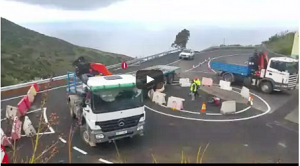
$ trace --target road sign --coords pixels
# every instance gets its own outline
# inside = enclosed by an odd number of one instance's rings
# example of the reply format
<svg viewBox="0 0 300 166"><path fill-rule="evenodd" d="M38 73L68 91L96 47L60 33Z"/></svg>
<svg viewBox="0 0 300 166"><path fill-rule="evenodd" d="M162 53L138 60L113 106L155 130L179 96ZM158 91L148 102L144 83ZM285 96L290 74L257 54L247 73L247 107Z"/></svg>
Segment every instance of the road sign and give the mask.
<svg viewBox="0 0 300 166"><path fill-rule="evenodd" d="M126 69L127 67L127 63L126 62L122 62L121 65L122 69Z"/></svg>

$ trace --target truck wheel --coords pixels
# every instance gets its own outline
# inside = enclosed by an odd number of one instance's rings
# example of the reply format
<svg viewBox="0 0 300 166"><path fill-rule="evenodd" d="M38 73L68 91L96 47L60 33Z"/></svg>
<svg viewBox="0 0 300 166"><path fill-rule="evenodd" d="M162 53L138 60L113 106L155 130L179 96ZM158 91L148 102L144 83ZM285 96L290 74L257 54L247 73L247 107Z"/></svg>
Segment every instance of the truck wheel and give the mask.
<svg viewBox="0 0 300 166"><path fill-rule="evenodd" d="M173 82L174 78L174 74L168 74L167 77L167 83L170 84Z"/></svg>
<svg viewBox="0 0 300 166"><path fill-rule="evenodd" d="M231 83L234 82L234 78L233 74L229 73L224 73L222 76L222 78L224 81L231 82Z"/></svg>
<svg viewBox="0 0 300 166"><path fill-rule="evenodd" d="M251 77L247 77L245 78L244 79L243 84L245 85L243 86L249 87L253 84L251 84L252 82L252 78Z"/></svg>
<svg viewBox="0 0 300 166"><path fill-rule="evenodd" d="M273 91L273 87L271 83L272 82L266 81L264 81L260 83L260 90L264 93L268 94L272 92Z"/></svg>
<svg viewBox="0 0 300 166"><path fill-rule="evenodd" d="M81 130L81 134L83 141L92 147L95 147L96 145L96 144L91 142L90 139L89 130L88 132L86 124L83 124L80 129Z"/></svg>
<svg viewBox="0 0 300 166"><path fill-rule="evenodd" d="M69 109L71 118L75 119L76 117L76 115L74 113L74 106L71 105L70 100L68 104L69 105Z"/></svg>

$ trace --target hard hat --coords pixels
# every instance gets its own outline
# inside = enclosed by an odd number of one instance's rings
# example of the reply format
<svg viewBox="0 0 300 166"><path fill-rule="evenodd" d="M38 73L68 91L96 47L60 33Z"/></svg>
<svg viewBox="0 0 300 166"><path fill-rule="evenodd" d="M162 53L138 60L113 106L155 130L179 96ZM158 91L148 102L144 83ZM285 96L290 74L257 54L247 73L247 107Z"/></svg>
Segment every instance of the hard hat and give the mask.
<svg viewBox="0 0 300 166"><path fill-rule="evenodd" d="M198 80L198 77L195 77L195 80Z"/></svg>

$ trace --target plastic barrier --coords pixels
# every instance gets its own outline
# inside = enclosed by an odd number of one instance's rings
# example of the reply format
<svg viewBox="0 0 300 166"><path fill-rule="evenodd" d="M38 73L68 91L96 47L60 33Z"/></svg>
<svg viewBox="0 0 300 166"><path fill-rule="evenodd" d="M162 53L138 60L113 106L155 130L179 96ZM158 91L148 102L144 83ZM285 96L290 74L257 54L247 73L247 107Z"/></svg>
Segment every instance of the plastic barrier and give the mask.
<svg viewBox="0 0 300 166"><path fill-rule="evenodd" d="M181 78L180 77L179 82L180 85L184 83L190 83L190 79L188 78Z"/></svg>
<svg viewBox="0 0 300 166"><path fill-rule="evenodd" d="M16 116L14 120L12 129L11 136L13 140L17 140L21 138L21 129L22 123L17 116Z"/></svg>
<svg viewBox="0 0 300 166"><path fill-rule="evenodd" d="M183 101L185 101L185 99L171 96L171 97L168 98L167 107L171 108L175 110L182 110L183 108Z"/></svg>
<svg viewBox="0 0 300 166"><path fill-rule="evenodd" d="M7 154L5 150L5 149L1 143L1 163L5 163L4 164L9 162Z"/></svg>
<svg viewBox="0 0 300 166"><path fill-rule="evenodd" d="M34 99L34 95L32 93L31 94L29 90L27 93L28 99L30 103L33 103Z"/></svg>
<svg viewBox="0 0 300 166"><path fill-rule="evenodd" d="M36 135L36 131L32 124L31 120L27 117L29 116L25 116L23 127L23 131L24 131L26 136L28 137L32 137L32 136Z"/></svg>
<svg viewBox="0 0 300 166"><path fill-rule="evenodd" d="M7 137L3 131L1 127L1 145L3 145L5 147L9 145L12 145L11 140L10 142L11 138Z"/></svg>
<svg viewBox="0 0 300 166"><path fill-rule="evenodd" d="M36 90L35 90L34 86L31 86L27 94L29 93L33 95L34 96L38 95L37 94Z"/></svg>
<svg viewBox="0 0 300 166"><path fill-rule="evenodd" d="M36 83L34 83L30 86L33 86L36 92L39 92L39 85Z"/></svg>
<svg viewBox="0 0 300 166"><path fill-rule="evenodd" d="M226 101L222 102L220 113L221 112L223 114L232 114L236 112L236 101Z"/></svg>
<svg viewBox="0 0 300 166"><path fill-rule="evenodd" d="M154 92L153 95L152 101L157 104L160 104L161 105L166 103L165 98L166 94L158 92Z"/></svg>
<svg viewBox="0 0 300 166"><path fill-rule="evenodd" d="M153 98L154 90L152 89L148 91L148 96L151 100Z"/></svg>
<svg viewBox="0 0 300 166"><path fill-rule="evenodd" d="M26 113L29 107L27 105L25 101L25 100L24 96L17 105L18 109L19 112L21 116L24 116Z"/></svg>
<svg viewBox="0 0 300 166"><path fill-rule="evenodd" d="M250 94L250 90L247 88L243 86L241 92L240 91L241 96L245 98L245 99L249 99Z"/></svg>
<svg viewBox="0 0 300 166"><path fill-rule="evenodd" d="M212 86L213 84L213 79L211 78L202 77L202 81L201 81L203 86Z"/></svg>
<svg viewBox="0 0 300 166"><path fill-rule="evenodd" d="M13 106L7 105L6 108L6 118L12 120L14 120L14 117L17 116L18 116L18 108Z"/></svg>
<svg viewBox="0 0 300 166"><path fill-rule="evenodd" d="M226 81L220 80L219 84L220 88L221 89L231 91L232 89L231 85L230 87L231 83Z"/></svg>
<svg viewBox="0 0 300 166"><path fill-rule="evenodd" d="M28 109L30 108L32 103L29 101L29 99L28 95L27 95L23 97L24 99L25 104L27 105Z"/></svg>

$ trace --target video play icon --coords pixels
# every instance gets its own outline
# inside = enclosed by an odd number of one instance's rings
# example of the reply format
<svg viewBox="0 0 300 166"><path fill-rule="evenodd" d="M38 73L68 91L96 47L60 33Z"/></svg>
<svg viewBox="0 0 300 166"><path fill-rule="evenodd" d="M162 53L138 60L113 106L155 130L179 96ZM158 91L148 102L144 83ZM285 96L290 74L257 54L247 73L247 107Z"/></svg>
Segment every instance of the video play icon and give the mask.
<svg viewBox="0 0 300 166"><path fill-rule="evenodd" d="M147 84L155 80L151 77L150 78L147 74L146 78L146 82Z"/></svg>

